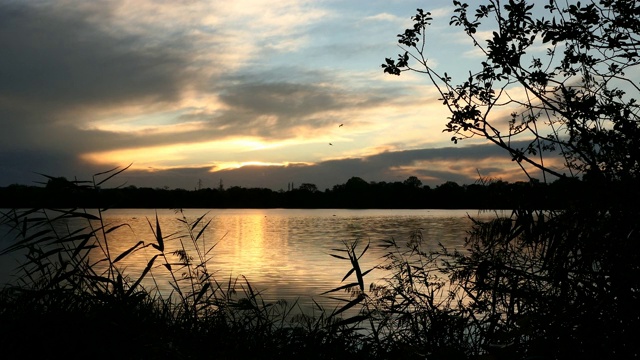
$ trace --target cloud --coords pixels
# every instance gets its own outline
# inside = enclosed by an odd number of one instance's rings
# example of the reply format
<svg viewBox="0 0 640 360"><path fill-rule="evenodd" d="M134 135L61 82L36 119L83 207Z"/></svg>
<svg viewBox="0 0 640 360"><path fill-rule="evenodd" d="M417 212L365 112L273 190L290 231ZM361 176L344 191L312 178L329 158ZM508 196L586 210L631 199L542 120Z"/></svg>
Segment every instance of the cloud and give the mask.
<svg viewBox="0 0 640 360"><path fill-rule="evenodd" d="M246 58L264 58L255 52L266 51L259 43L298 35L301 30L328 13L307 3L290 2L274 5L268 2L255 2L246 7L227 5L215 11L199 2L189 2L189 6L175 6L139 1L134 3L113 2L88 5L46 2L38 3L2 3L0 15L0 45L7 51L0 61L0 100L7 124L19 134L4 137L5 144L28 147L43 145L32 129L43 126L48 134L47 145L76 146L81 151L89 151L83 144L91 144L97 150L222 139L238 134L280 138L291 135L299 128L321 128L332 121L321 115L349 108L362 107L381 98L382 91L370 97L329 84L336 81L322 71L313 72L289 66L277 68L237 68L238 64L228 60L229 53L247 51ZM153 123L147 128L136 125L141 121L136 115L157 118L168 111L175 111L173 118L166 124ZM186 122L198 127L190 130L182 125ZM252 50L243 49L239 44L251 44ZM190 90L191 104L183 104ZM61 144L69 137L77 142ZM177 133L167 134L169 128L178 129ZM128 129L120 132L115 124ZM244 17L253 21L234 21Z"/></svg>
<svg viewBox="0 0 640 360"><path fill-rule="evenodd" d="M100 25L88 20L93 19L96 11L103 13L108 19L110 9L106 6L97 9L71 8L60 8L47 4L34 5L24 3L0 4L0 43L4 53L0 60L0 69L2 80L0 84L0 96L10 98L19 106L26 103L31 108L34 104L50 109L73 108L91 106L111 106L115 103L123 103L149 99L156 101L171 101L178 97L183 84L189 77L186 69L188 48L172 46L146 46L140 37L109 34Z"/></svg>
<svg viewBox="0 0 640 360"><path fill-rule="evenodd" d="M401 78L384 76L379 66L388 50L395 53L394 34L401 29L387 4L367 8L346 3L306 1L272 1L233 2L122 0L91 2L73 0L25 2L0 0L0 130L0 186L16 182L31 183L38 172L62 176L81 176L134 162L127 174L133 184L190 188L199 178L222 177L237 185L279 188L290 181L332 186L356 175L370 180L399 178L416 171L437 183L446 173L457 179L469 179L467 166L459 169L466 174L454 176L443 160L423 160L439 152L416 153L421 146L442 146L441 131L446 115L433 90L419 75L404 74ZM277 165L232 167L248 163Z"/></svg>
<svg viewBox="0 0 640 360"><path fill-rule="evenodd" d="M97 143L106 145L95 148L91 152L132 149L141 149L162 146L218 142L230 142L234 139L252 138L256 141L266 142L286 142L294 139L300 142L307 142L312 138L325 143L326 130L335 128L338 124L348 122L350 126L349 135L358 134L358 125L372 120L368 113L377 113L379 118L391 110L382 109L400 101L396 106L406 107L393 86L381 87L367 87L354 76L347 80L324 72L310 72L292 68L285 80L278 76L278 70L242 73L221 77L212 91L219 91L215 106L200 108L185 108L175 113L159 114L158 117L170 117L165 123L157 119L149 126L134 127L133 123L140 121L134 117L130 122L121 123L117 126L126 131L107 131L106 127L92 130L97 137L100 132L111 140Z"/></svg>
<svg viewBox="0 0 640 360"><path fill-rule="evenodd" d="M233 44L224 44L224 32L238 28L225 23L230 21L223 12L211 13L217 20L205 15L204 3L175 4L138 1L128 5L124 2L4 2L0 3L0 47L4 50L0 62L0 113L1 117L0 148L5 155L14 150L23 154L41 152L40 158L33 156L29 165L34 168L46 168L47 158L65 158L72 163L78 161L78 154L85 152L210 140L227 136L234 130L244 131L242 126L220 132L226 118L247 125L260 125L260 120L243 121L243 113L253 116L258 109L243 110L233 104L233 96L244 96L240 90L223 99L230 103L231 112L181 107L186 93L194 90L202 101L208 101L221 87L220 75L234 68L227 55L230 51L212 51L207 46L224 45L224 49L243 52L237 37L250 36L251 30L240 27ZM317 12L305 12L299 2L279 3L278 7L262 2L246 7L236 7L230 18L265 11L261 17L249 16L251 22L244 21L247 28L263 25L272 30L253 33L258 37L268 37L274 41L280 36L296 36L288 30L322 14ZM175 111L164 132L157 121L136 131L120 131L101 128L100 124L122 123L122 118L133 118L132 124L141 121L135 114L154 119L168 111ZM255 100L264 99L262 106L268 106L266 95L255 87L249 90ZM297 93L299 98L314 95L299 89L282 89L281 95ZM220 22L223 30L216 30L203 24ZM194 19L194 14L200 22L185 27L186 18ZM184 120L194 116L199 118L185 126ZM310 106L310 99L301 99L305 106ZM272 23L279 23L278 28L268 27ZM249 42L258 52L255 42ZM277 19L286 19L285 25Z"/></svg>
<svg viewBox="0 0 640 360"><path fill-rule="evenodd" d="M296 82L295 69L287 81L280 80L274 81L267 80L270 74L260 74L256 77L267 81L260 81L244 79L236 84L226 85L220 95L220 99L226 109L221 112L219 117L210 119L215 125L231 129L238 134L253 135L274 139L290 137L300 133L300 129L319 129L343 122L345 113L357 110L363 110L380 106L391 100L389 95L380 90L349 87L342 85L329 74L316 75L316 83L307 83L303 80Z"/></svg>
<svg viewBox="0 0 640 360"><path fill-rule="evenodd" d="M426 184L433 187L448 181L455 181L461 184L471 184L479 180L479 177L497 178L511 182L527 180L525 174L511 159L505 151L491 144L475 145L385 152L365 157L328 160L311 164L293 163L269 166L261 166L253 165L216 171L210 167L177 168L152 172L142 171L127 171L119 177L136 186L157 187L165 186L192 189L201 179L205 187L216 187L221 179L227 187L232 186L267 188L275 190L286 189L288 183L314 183L322 190L344 183L353 176L360 177L370 182L387 182L402 181L411 176L417 176ZM560 167L559 160L550 156L548 165L554 162ZM532 176L541 178L539 173L532 171ZM513 145L525 146L524 142Z"/></svg>
<svg viewBox="0 0 640 360"><path fill-rule="evenodd" d="M405 19L395 15L388 13L384 12L382 13L378 13L374 15L365 17L363 20L366 21L379 22L377 21L384 22L390 22L398 24L400 24L405 21Z"/></svg>
<svg viewBox="0 0 640 360"><path fill-rule="evenodd" d="M80 130L91 117L114 108L143 103L157 104L173 102L180 98L183 88L197 77L189 68L188 45L178 45L174 39L167 39L171 46L164 44L151 45L141 36L113 32L108 25L113 8L105 2L73 6L59 6L46 2L2 2L0 6L0 48L4 49L0 61L0 109L3 130L0 134L0 148L4 153L14 149L25 151L42 150L42 157L70 155L89 146L101 148L102 137L112 143L127 137L107 132L99 133Z"/></svg>

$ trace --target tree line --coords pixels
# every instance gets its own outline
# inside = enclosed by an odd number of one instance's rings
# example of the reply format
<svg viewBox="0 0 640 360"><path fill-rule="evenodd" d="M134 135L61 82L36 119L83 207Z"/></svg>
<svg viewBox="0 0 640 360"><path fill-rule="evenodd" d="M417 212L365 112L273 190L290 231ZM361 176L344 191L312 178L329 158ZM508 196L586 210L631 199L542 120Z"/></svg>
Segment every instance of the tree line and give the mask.
<svg viewBox="0 0 640 360"><path fill-rule="evenodd" d="M463 185L449 181L434 187L425 185L414 175L403 181L389 182L368 182L359 177L351 177L347 182L322 191L314 184L306 183L276 191L265 188L246 188L238 186L196 189L192 190L140 187L132 186L113 188L86 187L83 182L71 181L64 178L50 178L45 186L12 185L0 188L0 208L30 208L49 207L53 208L76 207L96 208L100 207L121 208L362 208L403 208L414 209L427 208L450 209L512 209L518 206L529 206L540 209L555 209L564 207L570 199L570 193L576 193L582 182L575 179L562 179L551 183L533 182L479 181L473 184Z"/></svg>

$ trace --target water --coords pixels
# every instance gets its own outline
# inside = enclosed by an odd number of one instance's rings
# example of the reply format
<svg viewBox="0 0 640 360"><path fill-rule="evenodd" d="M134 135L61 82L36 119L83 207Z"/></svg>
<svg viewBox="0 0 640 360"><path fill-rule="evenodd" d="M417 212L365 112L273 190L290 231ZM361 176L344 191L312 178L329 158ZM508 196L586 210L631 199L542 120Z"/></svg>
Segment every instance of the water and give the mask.
<svg viewBox="0 0 640 360"><path fill-rule="evenodd" d="M189 223L205 215L199 226L194 231L198 233L202 225L210 222L197 244L204 251L212 249L206 256L209 272L222 282L245 276L253 288L261 291L266 302L282 299L310 304L312 299L323 299L318 294L342 285L341 280L351 267L351 263L329 256L340 253L334 249L344 249L346 244L358 240L361 249L370 242L370 248L361 260L362 269L369 269L380 263L384 250L378 246L385 240L394 239L401 244L407 243L413 231L421 230L425 246L435 248L441 243L448 248L462 248L472 221L467 216L484 217L491 215L473 210L356 210L334 209L188 209L183 212ZM121 224L127 224L108 234L110 252L114 258L141 240L146 244L154 243L155 218L157 214L168 252L184 247L188 253L197 258L192 241L179 235L187 235L189 226L180 221L182 214L166 209L157 210L143 209L111 209L103 214L107 228ZM158 252L151 247L147 247L142 250L134 252L119 262L119 267L134 279L145 267L150 258ZM142 284L148 287L158 286L161 293L169 293L172 289L169 283L171 279L163 264L164 260L158 257L152 270L153 277L147 276ZM374 281L382 275L375 269L365 280ZM6 273L9 261L0 259ZM6 247L8 239L0 239L0 247ZM168 262L178 262L178 257L168 256ZM73 227L80 224L64 224Z"/></svg>

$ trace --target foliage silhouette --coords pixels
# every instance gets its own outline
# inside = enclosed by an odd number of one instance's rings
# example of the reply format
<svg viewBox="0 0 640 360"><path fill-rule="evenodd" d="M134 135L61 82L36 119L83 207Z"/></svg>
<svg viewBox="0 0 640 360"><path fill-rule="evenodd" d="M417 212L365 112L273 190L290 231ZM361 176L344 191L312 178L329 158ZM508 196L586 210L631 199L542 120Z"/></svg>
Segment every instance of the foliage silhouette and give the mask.
<svg viewBox="0 0 640 360"><path fill-rule="evenodd" d="M504 149L531 179L531 186L537 186L536 174L546 182L559 177L561 187L575 191L556 211L540 211L528 199L519 199L513 208L513 216L484 223L477 222L468 240L468 252L443 249L438 255L447 260L436 268L448 276L449 285L458 298L451 311L463 318L475 334L466 354L510 358L630 358L638 355L640 349L630 332L640 325L639 291L640 287L640 238L638 226L639 211L640 121L637 102L640 31L640 7L635 1L619 0L562 3L552 0L542 4L519 0L499 1L489 0L471 5L455 0L450 25L461 28L484 56L480 70L457 82L447 72L437 73L428 62L430 13L419 9L413 19L414 25L397 36L403 52L395 59L387 58L382 65L384 72L397 76L408 70L424 74L440 93L440 99L451 113L443 131L451 133L453 142L476 137L483 138ZM528 140L528 146L521 148L511 146L515 139ZM511 110L510 119L500 118L499 111Z"/></svg>

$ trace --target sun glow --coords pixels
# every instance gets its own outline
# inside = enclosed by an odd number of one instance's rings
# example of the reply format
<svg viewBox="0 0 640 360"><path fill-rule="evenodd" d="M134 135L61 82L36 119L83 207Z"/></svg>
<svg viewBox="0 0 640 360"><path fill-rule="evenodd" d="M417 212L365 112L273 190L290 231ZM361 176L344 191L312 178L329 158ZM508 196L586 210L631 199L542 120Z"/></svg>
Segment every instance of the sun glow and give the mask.
<svg viewBox="0 0 640 360"><path fill-rule="evenodd" d="M233 169L238 169L243 167L252 166L276 166L285 167L290 165L289 161L280 163L276 162L251 161L245 162L230 162L216 163L215 167L212 168L211 171L217 171Z"/></svg>
<svg viewBox="0 0 640 360"><path fill-rule="evenodd" d="M151 167L156 168L190 167L201 166L211 166L215 163L216 168L220 169L220 164L231 164L223 168L236 168L249 165L285 165L285 163L259 161L256 157L254 152L283 146L283 144L275 142L271 143L249 138L239 138L226 140L194 143L183 143L160 146L153 146L87 153L81 155L82 159L91 163L100 165L111 164L134 163L132 169L144 170ZM238 157L250 157L254 159L242 159L238 162Z"/></svg>

